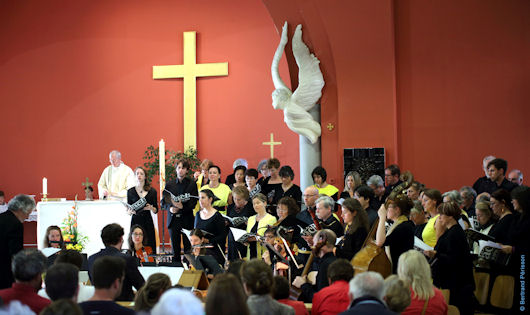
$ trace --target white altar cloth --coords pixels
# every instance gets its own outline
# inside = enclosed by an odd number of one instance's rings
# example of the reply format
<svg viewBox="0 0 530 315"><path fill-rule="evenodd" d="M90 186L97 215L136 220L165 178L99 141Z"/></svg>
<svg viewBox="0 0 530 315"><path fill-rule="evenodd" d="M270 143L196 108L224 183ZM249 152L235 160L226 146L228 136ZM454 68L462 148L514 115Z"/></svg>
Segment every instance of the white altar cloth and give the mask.
<svg viewBox="0 0 530 315"><path fill-rule="evenodd" d="M88 240L83 252L89 256L100 251L104 246L100 236L102 228L108 224L112 223L116 223L122 226L124 230L124 237L123 249L128 249L127 240L130 228L131 217L126 212L125 206L119 201L101 201L78 201L78 230L83 236L87 236ZM56 225L62 228L62 224L69 211L73 210L74 201L52 201L48 202L39 202L37 205L37 240L38 248L42 249L47 227L51 225Z"/></svg>

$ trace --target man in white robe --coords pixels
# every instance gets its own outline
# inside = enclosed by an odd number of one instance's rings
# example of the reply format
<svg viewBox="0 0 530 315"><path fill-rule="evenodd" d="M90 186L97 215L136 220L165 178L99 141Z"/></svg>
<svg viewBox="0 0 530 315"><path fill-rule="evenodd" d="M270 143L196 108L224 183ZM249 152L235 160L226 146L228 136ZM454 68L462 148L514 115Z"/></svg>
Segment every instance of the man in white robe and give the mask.
<svg viewBox="0 0 530 315"><path fill-rule="evenodd" d="M114 150L109 153L109 158L111 165L105 168L98 183L98 191L100 199L110 199L126 201L127 193L128 189L135 186L135 178L132 169L124 164L121 159L121 152Z"/></svg>

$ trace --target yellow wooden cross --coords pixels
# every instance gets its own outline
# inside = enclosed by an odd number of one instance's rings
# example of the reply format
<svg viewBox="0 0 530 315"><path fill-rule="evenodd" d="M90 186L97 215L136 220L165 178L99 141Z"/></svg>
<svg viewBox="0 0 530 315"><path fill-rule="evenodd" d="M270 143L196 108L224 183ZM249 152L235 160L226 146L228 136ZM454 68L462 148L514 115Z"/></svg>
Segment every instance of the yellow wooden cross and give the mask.
<svg viewBox="0 0 530 315"><path fill-rule="evenodd" d="M196 64L196 31L191 32L184 32L184 63L180 65L153 66L153 79L184 78L184 144L184 150L190 146L196 148L196 77L219 76L224 76L228 75L228 62L218 63L214 63Z"/></svg>
<svg viewBox="0 0 530 315"><path fill-rule="evenodd" d="M85 190L86 189L89 187L93 185L93 183L91 182L89 182L89 178L87 176L85 182L82 183L82 186L85 186Z"/></svg>
<svg viewBox="0 0 530 315"><path fill-rule="evenodd" d="M274 158L274 145L279 145L283 143L279 142L274 142L273 133L271 133L270 136L270 141L268 142L264 142L261 144L265 145L269 145L270 147L271 158Z"/></svg>

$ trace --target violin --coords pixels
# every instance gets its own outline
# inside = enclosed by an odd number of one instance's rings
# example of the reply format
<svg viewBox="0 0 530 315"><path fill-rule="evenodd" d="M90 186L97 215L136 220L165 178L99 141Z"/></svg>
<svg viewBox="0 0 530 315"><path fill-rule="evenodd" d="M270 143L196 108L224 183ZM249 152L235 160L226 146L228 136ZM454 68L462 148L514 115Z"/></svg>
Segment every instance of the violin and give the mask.
<svg viewBox="0 0 530 315"><path fill-rule="evenodd" d="M153 257L150 257L150 254L151 256L153 252L151 247L149 245L135 251L136 256L140 259L140 264L142 264L142 262L155 262Z"/></svg>
<svg viewBox="0 0 530 315"><path fill-rule="evenodd" d="M301 277L306 277L309 272L311 268L314 258L319 255L321 249L326 245L327 239L325 234L321 234L318 241L313 248L311 253L302 272ZM290 292L289 299L292 300L297 301L299 297L302 292L301 288L298 288L291 284L290 288Z"/></svg>

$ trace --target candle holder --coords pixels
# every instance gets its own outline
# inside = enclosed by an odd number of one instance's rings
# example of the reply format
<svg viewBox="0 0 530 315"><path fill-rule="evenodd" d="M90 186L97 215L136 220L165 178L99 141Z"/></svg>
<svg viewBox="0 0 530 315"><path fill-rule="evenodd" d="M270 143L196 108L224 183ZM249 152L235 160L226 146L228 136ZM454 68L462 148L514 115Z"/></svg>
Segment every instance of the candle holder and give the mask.
<svg viewBox="0 0 530 315"><path fill-rule="evenodd" d="M47 194L42 193L42 195L41 193L42 197L41 201L43 202L47 202L48 201L47 196Z"/></svg>

